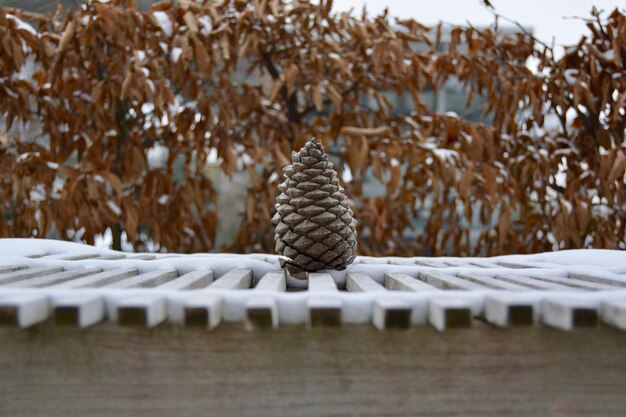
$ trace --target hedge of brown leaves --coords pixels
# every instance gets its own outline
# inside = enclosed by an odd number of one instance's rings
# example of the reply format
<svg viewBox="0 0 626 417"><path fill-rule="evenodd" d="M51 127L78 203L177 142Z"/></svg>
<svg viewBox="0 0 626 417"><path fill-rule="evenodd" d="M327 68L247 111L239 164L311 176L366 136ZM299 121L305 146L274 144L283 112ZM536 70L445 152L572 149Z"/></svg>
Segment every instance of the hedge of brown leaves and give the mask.
<svg viewBox="0 0 626 417"><path fill-rule="evenodd" d="M503 36L492 29L454 28L447 48L440 48L441 27L429 29L412 20L348 15L331 11L331 2L267 0L232 0L202 5L185 1L159 3L149 12L138 12L133 1L116 0L104 5L95 1L64 18L0 10L0 109L9 127L26 123L41 132L38 140L28 141L14 135L0 136L0 236L56 236L90 242L109 227L118 240L122 230L138 251L154 241L161 250L188 252L214 250L219 213L215 211L216 190L204 172L210 151L216 149L226 175L244 170L251 179L239 234L230 251L272 251L271 215L280 171L290 154L314 134L330 147L340 168L349 169L353 180L345 184L359 221L360 253L370 255L452 254L456 255L518 253L580 247L625 248L626 200L625 173L626 17L617 10L608 16L593 15L587 23L590 33L557 60L551 49L526 34ZM450 77L457 77L470 94L486 97L485 124L470 123L453 115L433 113L418 95L421 91L440 88ZM388 92L411 96L417 110L407 117L395 113ZM366 173L384 183L385 195L369 197L361 192ZM149 166L147 153L156 146L169 149L165 166ZM415 219L427 214L426 227L413 232ZM30 61L34 68L32 76L24 76L23 64ZM539 67L534 73L527 68L530 59ZM470 234L472 223L481 227Z"/></svg>

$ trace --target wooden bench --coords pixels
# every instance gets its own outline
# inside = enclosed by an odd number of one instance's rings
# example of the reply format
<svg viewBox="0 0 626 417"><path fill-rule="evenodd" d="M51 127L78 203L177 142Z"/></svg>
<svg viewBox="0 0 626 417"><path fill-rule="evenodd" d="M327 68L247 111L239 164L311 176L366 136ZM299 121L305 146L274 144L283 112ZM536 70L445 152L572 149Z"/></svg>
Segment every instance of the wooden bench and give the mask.
<svg viewBox="0 0 626 417"><path fill-rule="evenodd" d="M511 260L471 258L359 258L347 271L310 274L308 282L296 280L278 268L275 255L160 255L111 253L76 245L81 250L50 254L38 247L35 256L0 255L0 416L105 416L109 415L158 416L292 416L296 415L379 416L445 415L450 416L506 415L511 416L626 416L626 274L615 273L626 268L596 267L591 275L586 264L536 262L532 256Z"/></svg>

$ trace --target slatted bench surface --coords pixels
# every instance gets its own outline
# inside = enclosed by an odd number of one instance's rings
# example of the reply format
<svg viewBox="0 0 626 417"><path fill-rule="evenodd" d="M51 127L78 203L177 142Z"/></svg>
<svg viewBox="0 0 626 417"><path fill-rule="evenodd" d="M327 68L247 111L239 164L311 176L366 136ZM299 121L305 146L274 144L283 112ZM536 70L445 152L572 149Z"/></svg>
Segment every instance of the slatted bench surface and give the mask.
<svg viewBox="0 0 626 417"><path fill-rule="evenodd" d="M495 328L538 325L567 331L585 327L607 325L620 330L626 329L626 254L623 265L608 267L556 263L529 259L511 260L496 258L360 258L346 271L323 271L309 275L308 281L296 280L278 267L277 257L272 255L202 255L101 253L90 247L92 252L79 253L67 252L0 255L0 324L24 328L47 322L84 328L108 321L119 325L151 328L167 323L213 329L223 322L241 323L245 329L277 329L289 325L301 325L308 328L329 327L369 323L379 330L405 328L427 324L440 331L456 328L471 328L478 322L488 323Z"/></svg>
<svg viewBox="0 0 626 417"><path fill-rule="evenodd" d="M452 417L511 416L625 416L626 410L623 382L626 378L626 259L624 252L592 251L488 258L360 257L345 271L321 271L297 281L278 267L278 257L270 254L157 254L119 253L76 244L25 239L0 239L0 416L28 417L54 415L89 417L114 415L239 417L265 415L278 417L305 416L405 417L443 415Z"/></svg>

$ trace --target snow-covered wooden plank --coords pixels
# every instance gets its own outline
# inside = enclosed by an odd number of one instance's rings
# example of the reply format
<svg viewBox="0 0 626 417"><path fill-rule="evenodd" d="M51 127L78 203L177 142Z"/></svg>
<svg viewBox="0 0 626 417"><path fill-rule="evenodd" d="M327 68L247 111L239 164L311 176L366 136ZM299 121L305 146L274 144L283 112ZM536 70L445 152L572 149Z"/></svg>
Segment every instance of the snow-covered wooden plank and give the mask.
<svg viewBox="0 0 626 417"><path fill-rule="evenodd" d="M448 329L459 328L466 328L471 326L472 322L472 311L471 304L467 300L456 298L443 297L439 298L432 298L429 303L429 323L436 329L440 331L444 331Z"/></svg>
<svg viewBox="0 0 626 417"><path fill-rule="evenodd" d="M566 278L554 276L534 275L531 278L542 281L550 282L564 285L570 287L588 290L607 290L614 289L614 286L585 281L573 278Z"/></svg>
<svg viewBox="0 0 626 417"><path fill-rule="evenodd" d="M107 285L106 286L107 289L112 289L137 288L141 287L145 288L150 287L154 287L171 281L177 277L178 273L177 269L158 269L127 278Z"/></svg>
<svg viewBox="0 0 626 417"><path fill-rule="evenodd" d="M437 271L420 271L418 275L418 279L440 289L476 290L481 290L486 289L489 287L457 277L453 275Z"/></svg>
<svg viewBox="0 0 626 417"><path fill-rule="evenodd" d="M470 267L474 265L472 265L466 261L458 260L445 260L443 263L448 267Z"/></svg>
<svg viewBox="0 0 626 417"><path fill-rule="evenodd" d="M601 315L602 319L605 323L609 325L617 328L626 331L626 299L619 299L615 300L604 301L601 306Z"/></svg>
<svg viewBox="0 0 626 417"><path fill-rule="evenodd" d="M390 290L395 291L413 291L417 292L428 291L440 291L440 289L434 286L403 273L386 273L384 276L385 287Z"/></svg>
<svg viewBox="0 0 626 417"><path fill-rule="evenodd" d="M26 266L22 265L7 265L3 266L0 266L0 274L26 269Z"/></svg>
<svg viewBox="0 0 626 417"><path fill-rule="evenodd" d="M127 256L127 259L136 260L152 260L156 259L156 256L155 255L147 254L136 254L138 255Z"/></svg>
<svg viewBox="0 0 626 417"><path fill-rule="evenodd" d="M165 321L167 317L167 303L165 297L157 294L142 294L128 297L120 300L117 306L117 320L119 325L124 326L138 326L152 328L157 326Z"/></svg>
<svg viewBox="0 0 626 417"><path fill-rule="evenodd" d="M626 287L626 277L622 280L614 278L608 275L597 274L593 274L574 272L569 272L568 276L571 278L594 283L608 285L616 287Z"/></svg>
<svg viewBox="0 0 626 417"><path fill-rule="evenodd" d="M11 283L7 285L12 288L32 288L49 286L85 276L96 274L103 271L99 268L90 268L88 269L74 269L39 277L35 277Z"/></svg>
<svg viewBox="0 0 626 417"><path fill-rule="evenodd" d="M592 299L578 298L551 298L549 299L544 299L541 306L543 323L549 326L564 330L571 330L578 327L589 327L598 325L598 302Z"/></svg>
<svg viewBox="0 0 626 417"><path fill-rule="evenodd" d="M192 296L186 299L184 303L184 320L185 326L192 327L199 327L211 330L218 326L221 323L222 315L223 302L220 296L205 293Z"/></svg>
<svg viewBox="0 0 626 417"><path fill-rule="evenodd" d="M9 272L4 273L0 275L0 285L4 285L30 278L53 274L63 271L63 267L37 267L33 268L25 269Z"/></svg>
<svg viewBox="0 0 626 417"><path fill-rule="evenodd" d="M38 252L40 253L35 253L30 255L26 255L26 257L33 259L41 258L46 256L49 254L46 252Z"/></svg>
<svg viewBox="0 0 626 417"><path fill-rule="evenodd" d="M496 276L496 280L497 279L516 284L529 288L543 290L566 290L575 291L581 289L554 282L540 280L533 278L525 276L509 274L502 274Z"/></svg>
<svg viewBox="0 0 626 417"><path fill-rule="evenodd" d="M286 292L286 277L284 271L269 271L263 276L255 286L255 290L265 291L269 291Z"/></svg>
<svg viewBox="0 0 626 417"><path fill-rule="evenodd" d="M68 281L53 285L52 287L66 289L79 288L100 287L105 286L129 277L137 275L138 272L136 268L121 268L117 269L107 270L96 274Z"/></svg>
<svg viewBox="0 0 626 417"><path fill-rule="evenodd" d="M538 315L539 306L537 301L529 297L520 296L519 294L509 293L490 294L485 298L484 315L485 320L491 324L500 327L525 326L531 325L535 322Z"/></svg>
<svg viewBox="0 0 626 417"><path fill-rule="evenodd" d="M498 261L495 263L503 267L515 269L530 269L541 268L541 266L530 262L518 261L513 262L511 261Z"/></svg>
<svg viewBox="0 0 626 417"><path fill-rule="evenodd" d="M342 320L342 303L339 298L328 296L316 296L308 298L307 302L308 313L307 327L340 327Z"/></svg>
<svg viewBox="0 0 626 417"><path fill-rule="evenodd" d="M363 273L357 272L348 272L346 278L346 290L350 292L362 292L387 291L387 289L369 276Z"/></svg>
<svg viewBox="0 0 626 417"><path fill-rule="evenodd" d="M75 254L67 253L69 254L65 254L57 255L59 254L49 255L45 256L45 258L49 258L53 259L64 260L72 261L88 259L93 258L95 258L99 256L98 254Z"/></svg>
<svg viewBox="0 0 626 417"><path fill-rule="evenodd" d="M278 318L278 308L276 299L270 296L260 295L254 295L247 300L246 305L246 317L245 324L247 329L264 328L277 328L279 323ZM271 271L266 273L260 280L255 287L255 291L263 291L286 292L286 280L285 271L280 271Z"/></svg>
<svg viewBox="0 0 626 417"><path fill-rule="evenodd" d="M105 302L103 297L99 295L76 294L74 295L69 295L58 298L52 300L54 323L57 325L64 325L85 328L94 325L103 321L106 315L105 310Z"/></svg>
<svg viewBox="0 0 626 417"><path fill-rule="evenodd" d="M265 328L278 328L278 309L276 299L270 296L252 296L246 302L246 328L250 329Z"/></svg>
<svg viewBox="0 0 626 417"><path fill-rule="evenodd" d="M413 262L417 265L421 266L425 266L435 268L444 268L447 266L442 262L440 262L432 260L421 258L422 259L418 259Z"/></svg>
<svg viewBox="0 0 626 417"><path fill-rule="evenodd" d="M22 328L26 328L42 322L48 318L49 312L49 300L47 296L40 294L16 294L0 298L0 325L11 326Z"/></svg>
<svg viewBox="0 0 626 417"><path fill-rule="evenodd" d="M501 266L492 262L488 261L478 260L480 261L474 261L470 262L470 265L475 266L481 268L501 268Z"/></svg>
<svg viewBox="0 0 626 417"><path fill-rule="evenodd" d="M342 303L339 298L330 294L326 294L322 295L322 293L338 293L338 289L336 284L331 275L327 273L308 273L308 292L315 294L307 300L308 318L307 323L308 327L337 327L341 326L342 316Z"/></svg>
<svg viewBox="0 0 626 417"><path fill-rule="evenodd" d="M122 254L103 254L105 255L100 255L93 259L104 260L117 260L126 259L126 255Z"/></svg>
<svg viewBox="0 0 626 417"><path fill-rule="evenodd" d="M374 302L372 316L372 323L378 330L395 329L406 329L410 327L412 309L410 304L404 300L386 297L379 297Z"/></svg>
<svg viewBox="0 0 626 417"><path fill-rule="evenodd" d="M239 269L234 269L228 272L213 282L209 287L211 289L233 290L240 289L246 289L250 288L252 281L252 276L251 269L247 268L237 268Z"/></svg>
<svg viewBox="0 0 626 417"><path fill-rule="evenodd" d="M380 330L384 330L388 328L404 329L410 327L410 319L412 310L410 304L404 300L393 298L386 295L382 295L375 299L373 307L372 322L375 327ZM360 273L347 273L346 290L353 292L388 292L386 288L379 284L366 274Z"/></svg>
<svg viewBox="0 0 626 417"><path fill-rule="evenodd" d="M308 292L322 292L326 291L333 292L337 292L338 290L337 286L331 275L328 273L308 273Z"/></svg>
<svg viewBox="0 0 626 417"><path fill-rule="evenodd" d="M176 291L183 290L190 290L204 288L211 284L213 281L213 272L208 270L197 270L185 274L168 282L158 285L158 289L172 290Z"/></svg>
<svg viewBox="0 0 626 417"><path fill-rule="evenodd" d="M465 280L478 284L487 288L517 291L527 290L529 288L522 285L515 284L504 280L500 280L487 276L480 275L475 273L460 273L456 276Z"/></svg>

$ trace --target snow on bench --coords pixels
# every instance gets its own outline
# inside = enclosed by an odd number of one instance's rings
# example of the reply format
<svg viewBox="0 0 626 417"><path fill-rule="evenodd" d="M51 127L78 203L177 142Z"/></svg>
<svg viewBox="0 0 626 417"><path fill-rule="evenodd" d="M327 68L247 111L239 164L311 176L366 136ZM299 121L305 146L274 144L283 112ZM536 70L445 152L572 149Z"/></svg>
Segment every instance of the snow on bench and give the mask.
<svg viewBox="0 0 626 417"><path fill-rule="evenodd" d="M285 325L303 325L309 328L341 326L345 324L370 324L378 330L403 329L429 324L441 332L475 325L477 320L499 327L543 325L569 331L602 323L626 331L626 256L620 251L569 251L532 255L489 258L382 258L360 257L345 271L324 271L308 274L308 280L297 280L277 267L276 256L265 254L238 255L230 254L138 254L120 253L72 243L30 239L0 239L0 324L22 328L48 323L53 325L85 328L106 322L150 328L166 324L211 330L224 322L239 323L245 329L278 329Z"/></svg>

